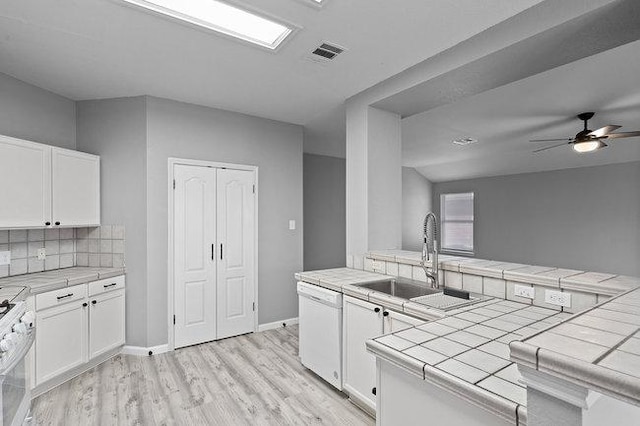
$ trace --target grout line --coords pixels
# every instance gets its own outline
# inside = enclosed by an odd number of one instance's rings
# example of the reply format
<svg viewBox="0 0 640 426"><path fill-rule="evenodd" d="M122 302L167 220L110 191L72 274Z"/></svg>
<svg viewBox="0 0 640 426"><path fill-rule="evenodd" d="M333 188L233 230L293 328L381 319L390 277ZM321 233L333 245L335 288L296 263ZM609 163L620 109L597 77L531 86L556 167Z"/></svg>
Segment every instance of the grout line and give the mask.
<svg viewBox="0 0 640 426"><path fill-rule="evenodd" d="M592 364L596 365L600 362L606 357L616 350L622 345L632 338L639 330L640 332L640 328L637 328L634 332L622 340L612 348L611 348L604 353L593 361Z"/></svg>

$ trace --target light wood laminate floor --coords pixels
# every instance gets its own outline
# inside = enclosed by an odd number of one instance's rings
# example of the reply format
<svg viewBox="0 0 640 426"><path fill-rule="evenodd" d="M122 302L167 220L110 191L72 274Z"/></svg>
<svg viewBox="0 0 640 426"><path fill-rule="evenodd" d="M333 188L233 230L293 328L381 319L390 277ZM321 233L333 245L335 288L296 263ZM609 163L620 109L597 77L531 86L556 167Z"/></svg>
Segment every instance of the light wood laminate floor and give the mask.
<svg viewBox="0 0 640 426"><path fill-rule="evenodd" d="M284 425L313 424L336 425L373 425L375 421L350 403L342 393L338 392L301 365L298 356L298 327L293 326L259 333L251 334L181 349L174 352L146 357L119 355L91 370L35 399L32 408L37 425Z"/></svg>

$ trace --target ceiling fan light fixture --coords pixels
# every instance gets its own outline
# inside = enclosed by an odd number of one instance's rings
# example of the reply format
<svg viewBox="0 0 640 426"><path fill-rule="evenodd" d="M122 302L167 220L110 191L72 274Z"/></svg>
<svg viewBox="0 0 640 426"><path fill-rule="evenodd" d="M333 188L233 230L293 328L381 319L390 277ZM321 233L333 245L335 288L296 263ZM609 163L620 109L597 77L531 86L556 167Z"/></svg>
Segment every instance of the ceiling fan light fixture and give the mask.
<svg viewBox="0 0 640 426"><path fill-rule="evenodd" d="M590 153L607 146L606 144L599 140L588 140L586 141L575 142L572 147L576 152L581 153Z"/></svg>

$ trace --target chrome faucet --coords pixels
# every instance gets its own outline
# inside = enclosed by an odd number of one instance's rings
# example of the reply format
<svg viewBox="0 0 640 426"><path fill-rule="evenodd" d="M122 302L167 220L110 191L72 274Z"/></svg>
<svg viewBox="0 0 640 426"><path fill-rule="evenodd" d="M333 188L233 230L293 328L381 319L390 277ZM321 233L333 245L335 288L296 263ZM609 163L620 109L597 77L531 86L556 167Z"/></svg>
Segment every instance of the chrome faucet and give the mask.
<svg viewBox="0 0 640 426"><path fill-rule="evenodd" d="M428 281L432 280L431 287L434 288L439 288L438 258L437 239L437 218L433 212L428 212L424 219L423 232L422 266L425 272ZM431 267L427 266L427 262L431 262Z"/></svg>

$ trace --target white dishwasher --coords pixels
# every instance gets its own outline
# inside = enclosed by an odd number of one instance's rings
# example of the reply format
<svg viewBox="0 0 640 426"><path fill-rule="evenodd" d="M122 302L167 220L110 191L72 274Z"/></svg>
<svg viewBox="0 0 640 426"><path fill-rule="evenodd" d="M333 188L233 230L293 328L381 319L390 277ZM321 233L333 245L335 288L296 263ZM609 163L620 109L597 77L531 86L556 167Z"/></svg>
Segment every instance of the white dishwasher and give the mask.
<svg viewBox="0 0 640 426"><path fill-rule="evenodd" d="M310 284L298 281L297 288L299 299L299 354L303 365L311 370L338 389L342 391L342 294Z"/></svg>

